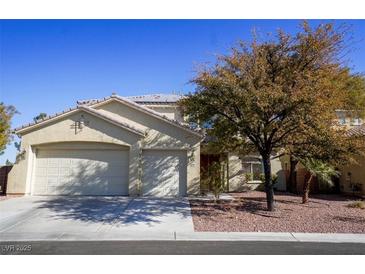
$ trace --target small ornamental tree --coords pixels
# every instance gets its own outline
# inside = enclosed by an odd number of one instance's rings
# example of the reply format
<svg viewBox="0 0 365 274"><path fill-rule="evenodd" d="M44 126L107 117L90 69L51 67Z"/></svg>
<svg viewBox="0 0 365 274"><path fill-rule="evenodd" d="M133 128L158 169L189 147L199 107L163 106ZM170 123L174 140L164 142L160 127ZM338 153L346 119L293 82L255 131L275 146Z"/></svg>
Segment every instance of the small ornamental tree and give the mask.
<svg viewBox="0 0 365 274"><path fill-rule="evenodd" d="M196 92L181 101L181 105L191 122L197 123L201 126L209 125L211 134L226 150L251 151L258 152L262 159L265 177L265 187L268 211L275 210L273 185L271 175L271 164L272 154L289 153L294 147L303 145L318 133L329 132L336 134L332 129L336 109L344 109L349 100L350 93L348 88L345 84L350 74L348 68L344 67L340 57L343 52L344 46L345 29L336 28L331 24L323 24L312 30L307 22L303 22L301 31L294 35L287 34L280 30L275 37L271 37L261 42L254 37L251 43L240 42L238 46L233 48L230 54L219 57L218 61L214 66L201 69L192 81L196 86Z"/></svg>
<svg viewBox="0 0 365 274"><path fill-rule="evenodd" d="M211 190L214 196L216 202L220 199L220 195L224 192L225 188L225 183L224 179L222 175L222 163L220 162L214 162L210 164L210 166L205 170L203 170L203 183L207 189Z"/></svg>
<svg viewBox="0 0 365 274"><path fill-rule="evenodd" d="M16 109L12 106L7 106L2 102L0 102L0 153L1 155L4 151L7 145L11 142L12 138L11 129L11 120L13 116L16 112Z"/></svg>

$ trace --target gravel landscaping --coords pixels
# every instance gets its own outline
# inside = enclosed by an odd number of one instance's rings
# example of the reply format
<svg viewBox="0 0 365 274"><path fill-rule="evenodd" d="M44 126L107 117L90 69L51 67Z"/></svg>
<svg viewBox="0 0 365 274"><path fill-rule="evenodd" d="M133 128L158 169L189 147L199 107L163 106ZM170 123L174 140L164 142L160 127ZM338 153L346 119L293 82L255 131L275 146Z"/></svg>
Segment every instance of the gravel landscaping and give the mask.
<svg viewBox="0 0 365 274"><path fill-rule="evenodd" d="M365 209L349 207L349 204L359 199L350 197L346 197L338 195L311 195L309 203L305 205L301 204L301 197L295 195L284 193L277 193L275 196L277 210L273 212L266 211L266 204L265 193L255 191L244 193L230 193L235 198L231 201L225 201L217 204L213 201L198 199L191 199L190 202L195 231L217 231L240 232L298 232L321 233L365 233Z"/></svg>

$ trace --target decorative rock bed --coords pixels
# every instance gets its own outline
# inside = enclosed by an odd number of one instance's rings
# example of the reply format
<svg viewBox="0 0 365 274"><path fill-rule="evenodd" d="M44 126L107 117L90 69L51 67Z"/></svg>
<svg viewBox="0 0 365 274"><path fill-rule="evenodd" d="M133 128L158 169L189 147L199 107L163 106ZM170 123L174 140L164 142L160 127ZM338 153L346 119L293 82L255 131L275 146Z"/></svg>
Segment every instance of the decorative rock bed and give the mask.
<svg viewBox="0 0 365 274"><path fill-rule="evenodd" d="M266 200L264 192L253 191L245 193L230 193L234 200L227 200L216 203L212 200L190 199L191 210L194 224L195 231L219 231L242 232L298 232L321 233L365 233L365 210L360 208L353 208L347 206L358 199L341 195L313 195L310 199L308 204L301 204L301 197L295 195L284 193L277 193L275 196L277 210L269 213L266 209Z"/></svg>

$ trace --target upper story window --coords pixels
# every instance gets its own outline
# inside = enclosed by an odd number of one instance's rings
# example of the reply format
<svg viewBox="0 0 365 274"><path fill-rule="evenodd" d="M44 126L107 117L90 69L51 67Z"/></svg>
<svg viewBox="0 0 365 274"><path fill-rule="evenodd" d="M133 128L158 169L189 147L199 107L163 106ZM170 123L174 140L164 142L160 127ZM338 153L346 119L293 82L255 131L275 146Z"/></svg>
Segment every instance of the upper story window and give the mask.
<svg viewBox="0 0 365 274"><path fill-rule="evenodd" d="M363 124L363 122L361 118L357 116L356 117L356 113L352 113L349 111L340 110L336 111L337 120L340 125L358 126L362 124Z"/></svg>
<svg viewBox="0 0 365 274"><path fill-rule="evenodd" d="M362 124L362 122L360 118L358 117L353 117L355 118L351 118L351 125L353 126L357 126Z"/></svg>
<svg viewBox="0 0 365 274"><path fill-rule="evenodd" d="M338 119L338 121L340 125L346 125L346 117L344 113L339 113L338 115L337 113Z"/></svg>

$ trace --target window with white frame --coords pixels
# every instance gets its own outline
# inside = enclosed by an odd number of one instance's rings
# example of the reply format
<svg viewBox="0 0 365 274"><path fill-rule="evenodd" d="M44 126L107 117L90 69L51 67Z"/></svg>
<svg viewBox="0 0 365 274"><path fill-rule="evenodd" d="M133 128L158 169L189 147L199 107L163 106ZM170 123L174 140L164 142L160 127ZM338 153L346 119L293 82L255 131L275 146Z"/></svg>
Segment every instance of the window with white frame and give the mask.
<svg viewBox="0 0 365 274"><path fill-rule="evenodd" d="M355 117L351 118L351 125L356 126L363 124L362 123L361 119L358 117Z"/></svg>
<svg viewBox="0 0 365 274"><path fill-rule="evenodd" d="M252 174L252 180L260 180L260 176L263 172L263 168L261 159L256 157L244 157L242 160L242 167L243 173L248 174Z"/></svg>

